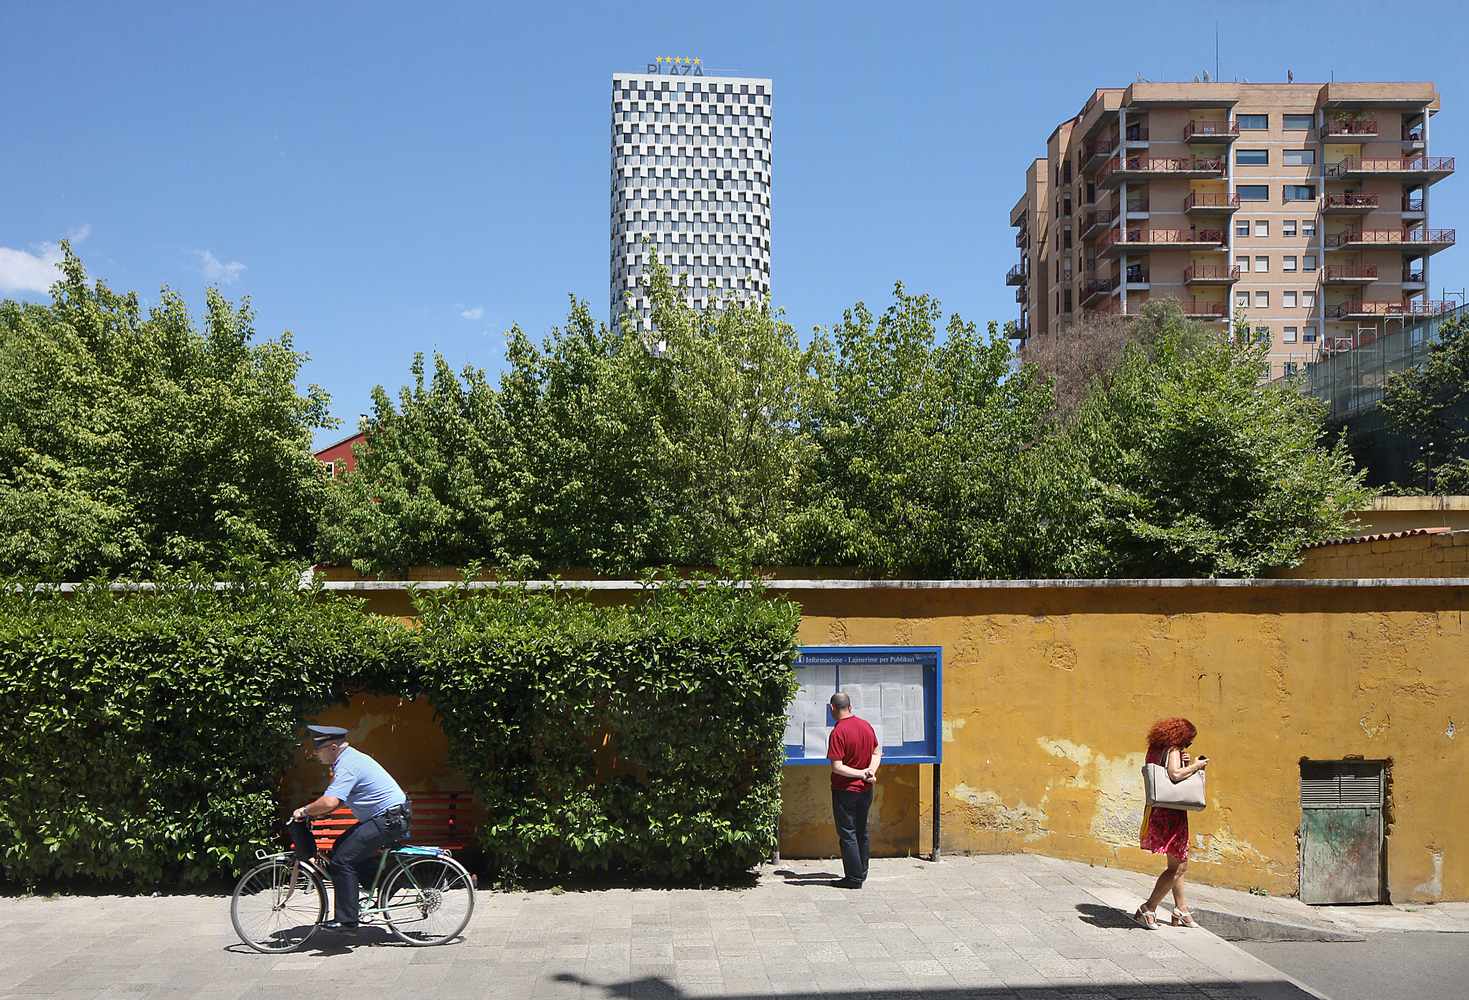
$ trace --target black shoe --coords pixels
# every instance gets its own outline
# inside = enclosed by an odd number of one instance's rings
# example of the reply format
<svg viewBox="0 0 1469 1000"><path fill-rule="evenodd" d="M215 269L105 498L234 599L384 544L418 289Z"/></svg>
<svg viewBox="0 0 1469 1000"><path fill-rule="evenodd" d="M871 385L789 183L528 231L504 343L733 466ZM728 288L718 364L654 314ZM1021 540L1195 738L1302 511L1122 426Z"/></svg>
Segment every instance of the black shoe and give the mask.
<svg viewBox="0 0 1469 1000"><path fill-rule="evenodd" d="M335 920L329 920L321 923L320 927L326 930L344 932L355 932L359 926L358 922L350 922Z"/></svg>
<svg viewBox="0 0 1469 1000"><path fill-rule="evenodd" d="M833 881L829 884L833 887L847 889L861 889L864 882L845 877Z"/></svg>

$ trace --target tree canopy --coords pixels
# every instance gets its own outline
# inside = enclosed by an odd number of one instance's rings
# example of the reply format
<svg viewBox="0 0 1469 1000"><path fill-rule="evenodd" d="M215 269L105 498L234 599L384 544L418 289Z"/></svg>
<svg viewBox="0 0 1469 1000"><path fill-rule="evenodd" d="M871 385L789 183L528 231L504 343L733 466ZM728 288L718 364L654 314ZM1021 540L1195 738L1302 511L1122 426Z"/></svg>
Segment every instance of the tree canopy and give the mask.
<svg viewBox="0 0 1469 1000"><path fill-rule="evenodd" d="M136 293L119 294L88 280L81 262L66 245L51 305L0 301L0 573L73 579L93 573L136 574L161 565L221 567L240 558L272 562L310 558L322 485L311 451L311 429L330 426L326 396L314 385L302 396L294 384L306 356L294 350L290 334L254 344L253 315L247 299L236 308L210 288L202 331L196 329L181 297L164 286L159 304L143 315Z"/></svg>

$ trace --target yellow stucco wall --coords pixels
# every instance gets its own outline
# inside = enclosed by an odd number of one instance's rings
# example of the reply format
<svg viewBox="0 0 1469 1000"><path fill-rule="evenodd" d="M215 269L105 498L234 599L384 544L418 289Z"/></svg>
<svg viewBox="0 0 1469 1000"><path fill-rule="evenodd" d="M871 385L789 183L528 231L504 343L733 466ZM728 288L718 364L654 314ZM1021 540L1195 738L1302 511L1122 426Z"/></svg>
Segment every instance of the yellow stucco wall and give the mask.
<svg viewBox="0 0 1469 1000"><path fill-rule="evenodd" d="M1391 760L1386 844L1388 885L1393 901L1469 898L1469 784L1463 776L1469 697L1469 650L1463 630L1464 589L1457 587L1208 586L983 586L869 590L809 589L788 592L803 605L802 643L912 644L944 646L944 750L940 802L942 848L947 851L1027 851L1150 871L1162 860L1137 848L1144 732L1159 717L1184 714L1200 729L1195 749L1210 757L1208 810L1191 815L1192 877L1213 884L1289 895L1298 889L1299 760L1359 757ZM896 839L909 853L927 849L931 767L913 767L924 821ZM820 790L788 785L787 814L814 817L822 807ZM826 836L834 852L835 832L805 824L783 855Z"/></svg>
<svg viewBox="0 0 1469 1000"><path fill-rule="evenodd" d="M937 644L944 648L944 750L939 796L942 848L949 852L1027 851L1145 871L1160 870L1162 859L1137 849L1144 732L1159 716L1187 715L1200 729L1195 749L1209 756L1209 809L1191 816L1193 879L1213 884L1293 895L1298 887L1299 761L1360 757L1390 760L1386 837L1387 881L1392 901L1469 899L1469 790L1464 749L1469 735L1469 638L1464 631L1465 587L1452 582L1429 585L1263 581L942 583L786 580L771 586L801 604L803 644ZM884 767L872 819L875 855L915 854L929 850L933 810L932 765ZM785 857L831 857L837 853L825 767L786 767L780 849ZM380 700L322 720L350 726L351 711L376 722L371 739L406 733L422 762L404 785L457 780L442 767L443 742L426 704ZM411 614L401 590L353 591L379 613ZM608 590L593 597L607 602L633 596Z"/></svg>

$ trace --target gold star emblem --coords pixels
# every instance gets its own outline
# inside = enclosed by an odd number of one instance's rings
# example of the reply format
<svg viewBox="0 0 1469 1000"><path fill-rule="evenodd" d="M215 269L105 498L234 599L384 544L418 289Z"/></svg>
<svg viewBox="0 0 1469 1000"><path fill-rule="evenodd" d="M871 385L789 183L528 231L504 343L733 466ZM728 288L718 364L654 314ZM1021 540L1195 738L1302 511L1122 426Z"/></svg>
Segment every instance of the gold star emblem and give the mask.
<svg viewBox="0 0 1469 1000"><path fill-rule="evenodd" d="M664 57L657 57L657 58L656 62L661 63L664 61Z"/></svg>
<svg viewBox="0 0 1469 1000"><path fill-rule="evenodd" d="M695 64L699 64L701 60L697 58L696 58L691 61Z"/></svg>

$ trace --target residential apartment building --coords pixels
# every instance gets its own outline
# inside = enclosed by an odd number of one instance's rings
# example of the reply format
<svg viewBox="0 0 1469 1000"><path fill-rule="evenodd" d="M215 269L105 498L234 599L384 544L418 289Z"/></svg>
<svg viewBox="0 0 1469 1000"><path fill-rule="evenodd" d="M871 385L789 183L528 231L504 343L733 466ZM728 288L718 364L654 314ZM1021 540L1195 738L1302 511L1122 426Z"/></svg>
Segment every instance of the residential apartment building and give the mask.
<svg viewBox="0 0 1469 1000"><path fill-rule="evenodd" d="M670 61L666 72L650 72L663 67L661 59L649 72L613 75L611 110L611 188L610 317L614 327L625 310L632 311L637 329L648 329L651 306L638 281L647 268L645 240L652 239L673 276L688 276L687 302L705 309L736 298L762 298L770 289L771 79L686 75L693 60Z"/></svg>
<svg viewBox="0 0 1469 1000"><path fill-rule="evenodd" d="M1089 313L1133 315L1152 297L1174 296L1188 316L1225 327L1238 312L1253 338L1269 337L1272 378L1446 308L1428 298L1430 257L1455 243L1454 229L1434 229L1429 222L1431 186L1454 172L1454 159L1430 155L1430 119L1441 103L1432 83L1137 83L1124 89L1097 89L1076 117L1059 125L1048 139L1047 154L1027 170L1026 192L1010 212L1022 260L1006 276L1022 308L1011 337L1066 336Z"/></svg>

